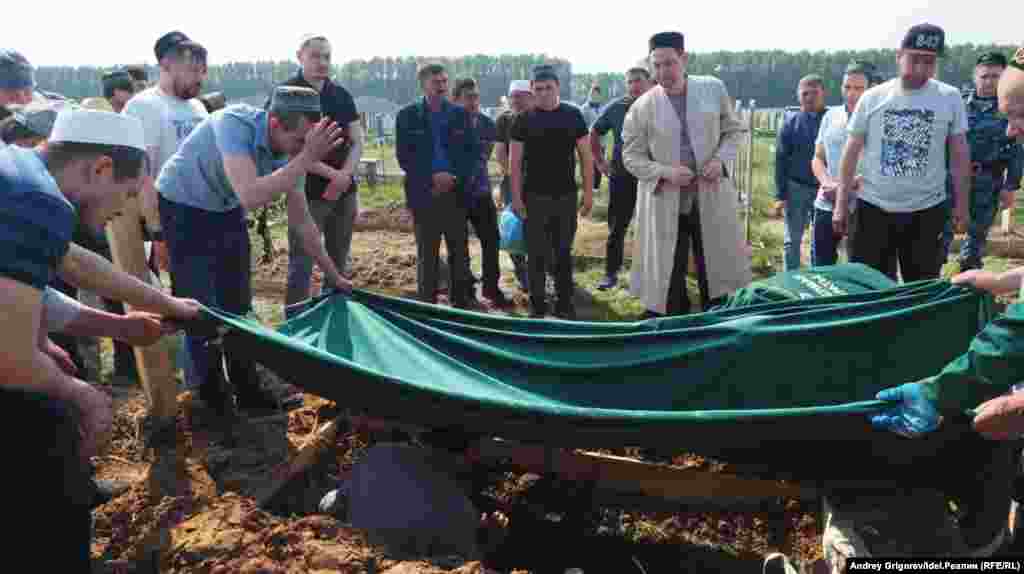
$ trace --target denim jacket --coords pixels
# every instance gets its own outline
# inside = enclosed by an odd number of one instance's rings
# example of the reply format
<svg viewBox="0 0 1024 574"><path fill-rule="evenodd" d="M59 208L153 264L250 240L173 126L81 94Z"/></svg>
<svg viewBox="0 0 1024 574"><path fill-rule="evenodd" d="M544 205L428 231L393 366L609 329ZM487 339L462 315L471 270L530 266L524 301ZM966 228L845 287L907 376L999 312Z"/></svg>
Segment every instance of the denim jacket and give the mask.
<svg viewBox="0 0 1024 574"><path fill-rule="evenodd" d="M431 191L432 183L433 140L430 122L431 114L424 97L417 102L407 105L399 113L396 119L396 153L399 164L405 173L404 187L407 205L414 214L419 210L429 207L432 197ZM448 142L447 153L456 182L455 189L460 205L466 205L480 152L479 138L470 120L470 116L463 107L443 100L442 108L449 116L447 133L442 136Z"/></svg>

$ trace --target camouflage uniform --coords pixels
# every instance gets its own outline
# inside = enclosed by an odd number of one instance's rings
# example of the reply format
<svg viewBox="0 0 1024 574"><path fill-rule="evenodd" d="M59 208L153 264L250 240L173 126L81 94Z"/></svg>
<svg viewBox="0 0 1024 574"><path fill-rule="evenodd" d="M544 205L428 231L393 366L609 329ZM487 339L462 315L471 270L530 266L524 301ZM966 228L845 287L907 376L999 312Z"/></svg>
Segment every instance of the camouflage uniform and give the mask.
<svg viewBox="0 0 1024 574"><path fill-rule="evenodd" d="M1007 120L998 116L997 98L980 98L972 90L964 95L968 116L969 129L967 135L972 161L972 173L969 200L969 219L967 237L962 245L959 259L961 271L982 268L982 257L989 230L999 209L1000 191L1017 189L1021 177L1022 147L1006 136Z"/></svg>

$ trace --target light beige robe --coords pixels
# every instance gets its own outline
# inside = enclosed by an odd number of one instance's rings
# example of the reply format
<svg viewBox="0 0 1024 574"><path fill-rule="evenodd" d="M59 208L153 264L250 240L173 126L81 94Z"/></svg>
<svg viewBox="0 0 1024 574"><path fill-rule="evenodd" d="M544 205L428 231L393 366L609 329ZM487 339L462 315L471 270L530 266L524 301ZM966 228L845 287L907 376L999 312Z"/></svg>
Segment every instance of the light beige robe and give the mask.
<svg viewBox="0 0 1024 574"><path fill-rule="evenodd" d="M654 192L659 180L667 177L680 158L681 125L674 107L661 86L656 86L634 102L626 116L622 134L624 143L623 158L626 169L638 178L636 238L632 261L630 288L632 294L641 299L647 310L665 313L677 239L680 196L678 187L664 182L659 192ZM698 197L709 298L714 298L748 285L752 279L750 257L743 235L738 212L739 204L736 191L730 179L733 173L715 183L699 180ZM743 127L736 116L723 83L715 77L689 76L687 91L687 126L699 173L710 159L717 158L725 162L735 158Z"/></svg>

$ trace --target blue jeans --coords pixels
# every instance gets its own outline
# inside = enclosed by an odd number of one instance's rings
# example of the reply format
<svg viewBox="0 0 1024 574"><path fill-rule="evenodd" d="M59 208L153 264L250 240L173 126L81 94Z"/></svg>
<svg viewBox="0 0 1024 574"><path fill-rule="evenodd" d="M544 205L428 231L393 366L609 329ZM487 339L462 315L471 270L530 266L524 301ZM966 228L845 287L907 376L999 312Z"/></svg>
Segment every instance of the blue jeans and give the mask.
<svg viewBox="0 0 1024 574"><path fill-rule="evenodd" d="M838 247L842 237L835 234L833 227L833 212L815 208L813 215L812 258L812 266L820 266L835 265L838 260Z"/></svg>
<svg viewBox="0 0 1024 574"><path fill-rule="evenodd" d="M172 292L176 297L192 298L208 306L239 315L247 314L252 309L250 243L244 211L240 208L227 212L213 212L169 201L161 196L159 207L161 221L167 243L171 267ZM188 387L199 388L202 395L206 384L218 384L223 362L226 358L228 378L238 391L249 390L257 381L251 360L225 357L219 346L210 344L210 336L186 335L185 340L191 367L184 370Z"/></svg>
<svg viewBox="0 0 1024 574"><path fill-rule="evenodd" d="M801 263L801 246L804 232L812 222L813 214L813 205L817 191L816 187L805 186L790 180L788 196L785 203L784 214L785 226L783 252L784 267L786 271L798 269ZM814 257L812 241L812 262Z"/></svg>

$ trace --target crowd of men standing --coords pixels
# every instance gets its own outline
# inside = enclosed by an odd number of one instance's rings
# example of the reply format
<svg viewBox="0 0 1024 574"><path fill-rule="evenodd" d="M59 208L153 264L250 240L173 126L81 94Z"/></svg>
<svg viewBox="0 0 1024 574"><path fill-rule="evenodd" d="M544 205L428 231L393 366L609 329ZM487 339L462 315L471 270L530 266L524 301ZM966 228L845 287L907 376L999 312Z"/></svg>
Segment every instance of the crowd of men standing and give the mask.
<svg viewBox="0 0 1024 574"><path fill-rule="evenodd" d="M999 52L984 52L976 62L973 88L962 94L949 85L936 80L937 63L944 50L945 32L936 26L920 25L908 31L899 54L900 76L882 83L869 62L852 62L842 79L844 105L826 109L824 83L819 75L807 75L798 84L799 111L788 116L776 139L776 204L785 217L784 265L787 270L800 268L803 231L811 225L811 263L816 266L836 263L838 243L846 236L848 260L867 264L895 279L908 281L937 278L947 258L953 230L968 232L957 257L961 272L981 268L984 247L996 213L1013 204L1021 178L1024 153L1019 143L1007 135L1007 120L999 116L995 87L1009 60Z"/></svg>
<svg viewBox="0 0 1024 574"><path fill-rule="evenodd" d="M297 47L298 73L272 91L263 108L235 104L213 113L198 97L207 72L207 49L176 30L160 37L153 48L160 76L152 87L131 67L104 75L104 99L59 109L36 100L32 66L18 52L0 51L0 104L9 116L0 128L0 315L5 322L1 401L28 419L44 429L19 446L18 457L40 472L9 478L11 489L47 506L59 555L83 571L89 555L88 510L111 494L92 478L88 461L111 428L110 398L78 378L76 361L51 336L110 336L129 346L145 346L176 329L176 322L196 318L200 303L244 316L252 309L251 263L246 214L284 196L289 224L288 307L309 297L312 263L322 268L327 285L350 291L349 255L356 212L362 129L352 95L330 79L331 46L326 36L306 36ZM743 129L723 81L686 73L688 57L682 33L665 31L649 38L649 66L627 70L628 94L603 106L562 103L556 69L542 65L509 86L510 109L494 123L480 111L479 92L472 78L458 78L450 95L445 68L426 64L418 75L423 98L401 109L396 122L396 147L417 244L417 298L437 302L442 237L448 254L449 300L457 308L472 308L477 294L470 269L467 226L472 224L483 250L482 296L503 307L510 303L500 288L498 208L492 197L487 164L494 153L502 170L501 201L524 222L527 254L512 257L518 281L529 293L531 319L549 315L547 275L554 275L554 316L574 320L572 247L579 217L590 214L598 174L610 178L607 274L598 289L615 288L623 260L624 236L635 214L637 224L629 291L643 302L647 318L692 312L686 277L694 253L700 310L751 281L750 258L739 226L737 197L726 167L735 157ZM813 221L814 265L834 263L841 237L851 236L850 258L907 280L938 277L949 223L971 232L961 254L961 268L977 267L996 205L1011 202L1020 177L1020 108L1009 105L1010 123L994 116L996 82L1008 61L990 53L978 60L975 92L965 98L933 77L945 43L943 30L927 24L911 28L900 47L900 77L879 84L869 63L854 61L843 76L844 105L825 111L822 78L808 75L797 87L802 111L788 119L779 136L776 185L787 224L786 267L797 267L802 230ZM186 335L185 380L213 410L281 408L296 401L260 381L249 358L226 355L209 335ZM173 297L160 288L157 276L136 278L114 268L100 233L136 200L145 237L152 247L154 271L169 270ZM109 302L109 313L74 302L74 288L89 290ZM610 163L599 141L610 130L614 141ZM117 301L148 312L125 313ZM126 374L132 369L129 357L118 360Z"/></svg>

